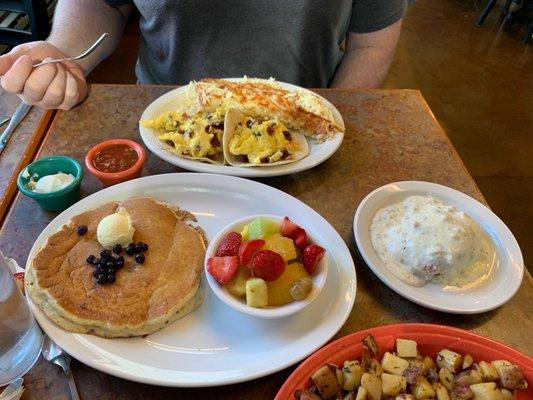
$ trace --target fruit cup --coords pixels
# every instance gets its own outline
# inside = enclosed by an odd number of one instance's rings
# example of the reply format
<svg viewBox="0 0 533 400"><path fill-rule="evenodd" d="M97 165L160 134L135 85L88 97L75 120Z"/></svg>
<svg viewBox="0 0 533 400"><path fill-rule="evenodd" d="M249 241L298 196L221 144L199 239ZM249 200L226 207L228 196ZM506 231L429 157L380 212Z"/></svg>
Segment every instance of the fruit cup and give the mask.
<svg viewBox="0 0 533 400"><path fill-rule="evenodd" d="M211 257L215 257L221 243L228 233L233 232L242 232L243 228L248 225L251 221L261 218L282 222L283 217L274 215L255 215L242 218L231 223L221 230L210 243L206 253L205 263L206 269L206 278L209 285L217 297L227 305L243 313L257 317L264 318L277 318L286 317L301 311L317 298L325 285L327 273L327 252L318 263L315 270L311 276L313 286L308 296L304 299L277 306L268 306L260 308L247 305L246 300L231 293L226 286L218 282L208 271L208 261ZM324 243L319 243L310 231L306 229L307 234L310 244L320 244L324 247ZM302 224L302 228L307 228Z"/></svg>

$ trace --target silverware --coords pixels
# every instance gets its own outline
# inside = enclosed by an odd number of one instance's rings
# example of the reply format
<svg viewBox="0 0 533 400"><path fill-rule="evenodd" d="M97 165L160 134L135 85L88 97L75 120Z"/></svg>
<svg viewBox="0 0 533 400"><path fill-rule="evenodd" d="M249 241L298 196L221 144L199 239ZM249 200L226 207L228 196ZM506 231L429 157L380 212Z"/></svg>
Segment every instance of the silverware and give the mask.
<svg viewBox="0 0 533 400"><path fill-rule="evenodd" d="M3 116L1 117L0 118L0 126L4 124L10 120L12 118L8 116Z"/></svg>
<svg viewBox="0 0 533 400"><path fill-rule="evenodd" d="M97 40L96 42L89 47L86 51L79 55L75 57L71 57L58 59L54 59L41 62L34 65L33 64L33 68L52 63L56 63L66 61L73 61L81 59L86 57L92 53L106 38L108 35L108 33L103 33Z"/></svg>
<svg viewBox="0 0 533 400"><path fill-rule="evenodd" d="M5 129L0 136L0 155L6 146L8 141L18 125L24 118L30 110L32 106L22 102L21 103L11 118L8 125Z"/></svg>
<svg viewBox="0 0 533 400"><path fill-rule="evenodd" d="M42 352L44 358L49 361L55 364L60 366L64 371L68 379L69 387L72 400L79 400L79 397L73 375L71 371L70 366L71 357L66 353L45 334L43 347Z"/></svg>
<svg viewBox="0 0 533 400"><path fill-rule="evenodd" d="M0 395L0 400L8 399L12 396L17 392L21 390L21 387L24 379L19 377L12 381L4 390ZM24 390L23 388L22 391Z"/></svg>

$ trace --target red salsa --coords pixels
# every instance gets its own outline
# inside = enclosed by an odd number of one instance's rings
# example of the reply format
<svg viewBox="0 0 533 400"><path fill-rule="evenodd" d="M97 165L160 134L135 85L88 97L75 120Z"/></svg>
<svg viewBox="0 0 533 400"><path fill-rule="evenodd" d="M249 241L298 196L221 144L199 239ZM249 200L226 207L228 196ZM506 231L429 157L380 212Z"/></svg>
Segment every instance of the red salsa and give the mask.
<svg viewBox="0 0 533 400"><path fill-rule="evenodd" d="M106 147L101 150L94 156L93 161L94 166L100 171L107 173L114 173L123 171L129 169L136 163L139 158L136 150L129 146L124 144L115 144Z"/></svg>

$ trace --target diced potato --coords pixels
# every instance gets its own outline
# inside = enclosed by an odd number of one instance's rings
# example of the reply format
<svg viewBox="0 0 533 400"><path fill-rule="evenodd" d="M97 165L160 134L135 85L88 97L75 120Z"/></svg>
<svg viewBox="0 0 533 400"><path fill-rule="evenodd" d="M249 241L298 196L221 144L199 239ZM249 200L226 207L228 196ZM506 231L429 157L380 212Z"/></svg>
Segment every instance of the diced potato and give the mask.
<svg viewBox="0 0 533 400"><path fill-rule="evenodd" d="M512 366L513 364L506 360L496 360L491 362L491 363L499 373L500 368L506 366Z"/></svg>
<svg viewBox="0 0 533 400"><path fill-rule="evenodd" d="M268 295L267 286L264 280L257 278L251 278L246 283L246 297L247 305L253 307L264 307L268 305Z"/></svg>
<svg viewBox="0 0 533 400"><path fill-rule="evenodd" d="M368 394L367 390L364 387L360 386L357 391L357 393L356 400L367 400Z"/></svg>
<svg viewBox="0 0 533 400"><path fill-rule="evenodd" d="M343 399L344 400L357 400L356 395L354 392L349 392L348 395L347 393Z"/></svg>
<svg viewBox="0 0 533 400"><path fill-rule="evenodd" d="M449 397L448 390L442 384L438 383L435 386L436 396L437 394L437 400L450 400L450 395Z"/></svg>
<svg viewBox="0 0 533 400"><path fill-rule="evenodd" d="M423 375L425 375L426 374L428 369L426 365L422 360L415 359L409 362L410 366L420 370Z"/></svg>
<svg viewBox="0 0 533 400"><path fill-rule="evenodd" d="M375 359L372 359L370 364L366 372L372 373L379 377L382 375L383 371L383 369L379 362Z"/></svg>
<svg viewBox="0 0 533 400"><path fill-rule="evenodd" d="M448 349L444 349L437 353L436 359L436 363L439 368L447 368L450 372L454 373L458 372L462 364L462 359L461 355Z"/></svg>
<svg viewBox="0 0 533 400"><path fill-rule="evenodd" d="M301 278L309 277L309 275L301 263L292 263L287 265L282 275L277 280L266 282L268 290L268 305L273 306L280 306L292 302L294 300L290 292L290 288L292 283Z"/></svg>
<svg viewBox="0 0 533 400"><path fill-rule="evenodd" d="M225 285L225 288L233 295L237 297L241 297L246 295L246 282L250 277L250 270L245 267L240 267L238 271L234 277Z"/></svg>
<svg viewBox="0 0 533 400"><path fill-rule="evenodd" d="M436 397L436 393L432 386L425 377L419 375L417 384L412 386L412 393L415 397L418 400L428 399Z"/></svg>
<svg viewBox="0 0 533 400"><path fill-rule="evenodd" d="M372 353L374 357L378 357L378 348L376 343L375 340L371 334L368 334L363 340L363 345Z"/></svg>
<svg viewBox="0 0 533 400"><path fill-rule="evenodd" d="M453 375L450 371L445 368L441 368L439 371L439 381L447 390L451 391L453 387L454 381L455 380Z"/></svg>
<svg viewBox="0 0 533 400"><path fill-rule="evenodd" d="M336 374L332 370L329 366L325 365L316 371L314 373L311 377L311 379L316 387L322 398L327 400L333 398L337 394L340 389Z"/></svg>
<svg viewBox="0 0 533 400"><path fill-rule="evenodd" d="M344 376L342 371L337 365L333 364L327 364L333 372L334 372L338 382L340 388L341 387L342 388L344 381Z"/></svg>
<svg viewBox="0 0 533 400"><path fill-rule="evenodd" d="M483 382L481 374L477 371L475 370L467 370L469 371L464 371L456 375L455 376L455 383L458 384L463 384L469 386L475 384Z"/></svg>
<svg viewBox="0 0 533 400"><path fill-rule="evenodd" d="M474 394L472 390L467 386L463 385L456 385L450 393L451 400L470 400L474 398Z"/></svg>
<svg viewBox="0 0 533 400"><path fill-rule="evenodd" d="M512 392L507 389L503 388L501 388L500 391L502 395L502 400L514 400L514 396Z"/></svg>
<svg viewBox="0 0 533 400"><path fill-rule="evenodd" d="M361 380L361 386L365 388L367 392L367 397L371 400L380 400L382 392L382 383L381 378L373 374L367 373L363 373Z"/></svg>
<svg viewBox="0 0 533 400"><path fill-rule="evenodd" d="M471 385L470 384L470 388L473 392L476 400L503 400L503 396L501 392L497 388L496 382L488 382L486 383L479 383Z"/></svg>
<svg viewBox="0 0 533 400"><path fill-rule="evenodd" d="M484 361L480 361L478 365L478 370L480 373L484 381L495 381L499 379L499 375L497 369L491 363Z"/></svg>
<svg viewBox="0 0 533 400"><path fill-rule="evenodd" d="M417 348L417 342L413 340L401 339L396 339L396 352L399 357L406 358L413 357L417 357L418 353Z"/></svg>
<svg viewBox="0 0 533 400"><path fill-rule="evenodd" d="M381 374L382 386L382 391L383 395L391 396L395 396L400 393L405 391L407 386L407 382L406 378L386 373Z"/></svg>
<svg viewBox="0 0 533 400"><path fill-rule="evenodd" d="M281 255L283 259L287 262L296 259L298 255L293 240L289 238L282 236L279 234L273 234L265 239L265 243L263 247L264 250L269 250L274 251Z"/></svg>
<svg viewBox="0 0 533 400"><path fill-rule="evenodd" d="M470 367L471 366L473 362L473 357L468 354L466 354L463 358L463 360L462 369L466 369Z"/></svg>
<svg viewBox="0 0 533 400"><path fill-rule="evenodd" d="M381 365L384 371L392 374L401 376L404 370L409 367L409 362L403 359L388 352L386 352L383 356L381 361Z"/></svg>
<svg viewBox="0 0 533 400"><path fill-rule="evenodd" d="M349 391L353 391L360 386L361 378L363 372L361 364L357 361L344 361L342 370L344 377L343 389Z"/></svg>
<svg viewBox="0 0 533 400"><path fill-rule="evenodd" d="M426 369L435 369L435 367L436 367L434 362L433 359L427 356L426 356L422 358L422 361L423 363L426 367Z"/></svg>
<svg viewBox="0 0 533 400"><path fill-rule="evenodd" d="M402 394L397 395L394 400L416 400L414 396L411 394L406 393L402 393Z"/></svg>
<svg viewBox="0 0 533 400"><path fill-rule="evenodd" d="M322 400L322 399L318 394L313 392L309 390L306 390L300 394L299 400Z"/></svg>
<svg viewBox="0 0 533 400"><path fill-rule="evenodd" d="M504 365L497 369L500 376L500 380L503 387L509 389L523 389L527 388L527 383L524 378L522 371L515 365L509 365L511 366Z"/></svg>

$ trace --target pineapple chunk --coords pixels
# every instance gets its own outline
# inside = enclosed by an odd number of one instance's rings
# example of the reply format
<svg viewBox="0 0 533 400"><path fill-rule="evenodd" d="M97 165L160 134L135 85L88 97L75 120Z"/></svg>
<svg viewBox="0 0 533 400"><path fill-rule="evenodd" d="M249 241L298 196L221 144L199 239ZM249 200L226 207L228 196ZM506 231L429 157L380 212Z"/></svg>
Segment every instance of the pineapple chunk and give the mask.
<svg viewBox="0 0 533 400"><path fill-rule="evenodd" d="M282 236L279 234L275 234L270 236L265 239L265 243L262 249L274 251L281 255L283 259L287 262L296 259L298 255L293 240L289 238Z"/></svg>
<svg viewBox="0 0 533 400"><path fill-rule="evenodd" d="M250 277L250 270L245 267L240 267L238 271L234 277L225 285L225 288L233 295L237 297L241 297L246 295L246 282Z"/></svg>
<svg viewBox="0 0 533 400"><path fill-rule="evenodd" d="M242 230L241 233L242 241L244 242L249 240L249 229L248 225L245 225Z"/></svg>
<svg viewBox="0 0 533 400"><path fill-rule="evenodd" d="M396 352L399 357L405 358L414 357L412 358L417 357L418 353L417 348L417 342L413 340L400 339L396 339Z"/></svg>
<svg viewBox="0 0 533 400"><path fill-rule="evenodd" d="M401 376L404 370L409 367L409 362L388 352L386 352L383 356L381 361L381 365L384 371L392 374Z"/></svg>
<svg viewBox="0 0 533 400"><path fill-rule="evenodd" d="M268 305L273 306L278 306L292 302L294 300L290 292L290 288L292 283L301 278L309 277L309 275L301 263L290 263L285 269L282 275L276 281L270 281L266 283L268 290Z"/></svg>
<svg viewBox="0 0 533 400"><path fill-rule="evenodd" d="M496 382L488 382L486 383L479 383L471 385L470 384L470 388L474 394L476 400L503 400L503 396L501 392L497 388Z"/></svg>
<svg viewBox="0 0 533 400"><path fill-rule="evenodd" d="M246 283L246 297L247 305L253 307L264 307L268 305L268 290L265 281L259 278L251 278Z"/></svg>
<svg viewBox="0 0 533 400"><path fill-rule="evenodd" d="M425 377L419 375L417 384L412 387L412 392L416 399L419 400L428 399L436 397L436 393L432 386Z"/></svg>
<svg viewBox="0 0 533 400"><path fill-rule="evenodd" d="M399 376L386 373L381 374L382 384L382 391L384 395L391 396L395 396L402 392L406 390L407 385L407 381L405 377L401 377Z"/></svg>
<svg viewBox="0 0 533 400"><path fill-rule="evenodd" d="M462 364L462 359L461 355L448 349L444 349L438 352L436 358L438 368L447 368L450 372L455 373L459 370Z"/></svg>
<svg viewBox="0 0 533 400"><path fill-rule="evenodd" d="M365 388L367 392L367 398L370 398L370 400L380 400L382 392L382 383L381 378L373 374L367 373L363 373L361 380L361 386Z"/></svg>
<svg viewBox="0 0 533 400"><path fill-rule="evenodd" d="M488 362L484 361L480 361L478 365L478 369L484 381L495 381L499 379L499 377L498 372L494 365Z"/></svg>
<svg viewBox="0 0 533 400"><path fill-rule="evenodd" d="M344 377L343 389L349 391L354 391L360 384L361 379L363 371L361 364L357 361L344 361L342 370Z"/></svg>

